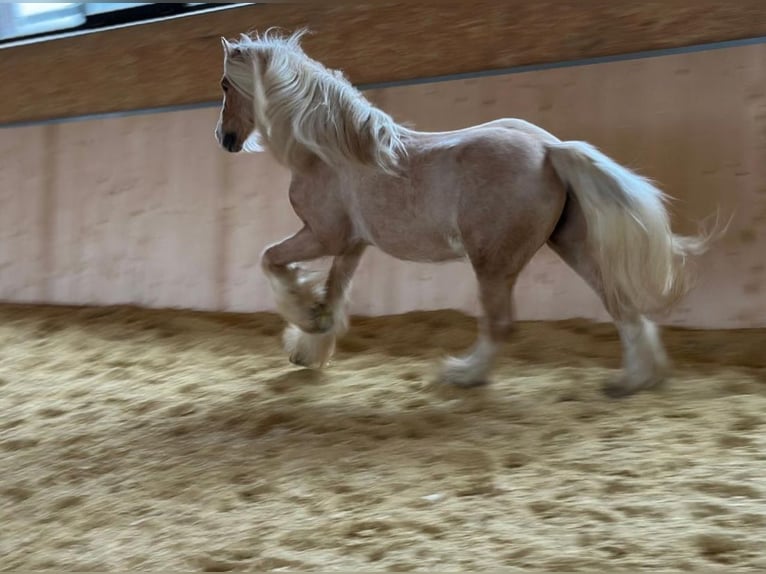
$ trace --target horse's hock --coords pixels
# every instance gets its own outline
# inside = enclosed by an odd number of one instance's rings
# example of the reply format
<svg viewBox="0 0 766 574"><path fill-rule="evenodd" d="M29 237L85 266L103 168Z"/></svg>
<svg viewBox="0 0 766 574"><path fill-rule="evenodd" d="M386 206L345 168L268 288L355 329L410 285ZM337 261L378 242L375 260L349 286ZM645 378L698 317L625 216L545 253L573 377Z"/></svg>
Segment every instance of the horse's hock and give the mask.
<svg viewBox="0 0 766 574"><path fill-rule="evenodd" d="M766 303L764 299L766 96L763 89L766 45L757 39L681 52L556 67L535 64L758 36L766 31L761 3L709 0L694 10L680 2L635 4L588 2L558 18L555 36L545 1L520 11L490 3L431 6L426 3L336 7L259 5L15 48L0 63L7 122L110 111L117 116L3 127L0 135L0 447L4 471L0 476L0 554L3 570L94 571L182 569L204 571L361 569L367 571L490 570L502 566L528 571L763 571L766 567L766 481L763 470L766 447ZM212 134L220 103L145 114L156 105L195 104L219 97L220 37L262 25L312 25L317 33L305 39L308 53L366 82L406 81L363 91L375 105L418 130L451 130L502 117L522 117L566 139L585 140L650 178L671 195L674 230L692 234L697 221L720 209L723 220L734 214L726 235L700 260L697 287L660 323L672 370L666 386L621 400L605 398L600 387L620 374L622 359L618 334L593 291L545 247L516 283L517 330L500 351L491 385L465 390L438 384L438 360L471 346L476 333L476 284L466 264L407 264L368 250L352 284L350 331L337 339L331 364L320 371L291 365L279 340L284 327L260 263L261 251L299 228L286 195L290 174L267 154L231 155L221 151ZM430 81L430 75L485 71L524 64L531 69ZM97 83L87 80L91 64L105 70ZM417 39L420 50L403 49Z"/></svg>

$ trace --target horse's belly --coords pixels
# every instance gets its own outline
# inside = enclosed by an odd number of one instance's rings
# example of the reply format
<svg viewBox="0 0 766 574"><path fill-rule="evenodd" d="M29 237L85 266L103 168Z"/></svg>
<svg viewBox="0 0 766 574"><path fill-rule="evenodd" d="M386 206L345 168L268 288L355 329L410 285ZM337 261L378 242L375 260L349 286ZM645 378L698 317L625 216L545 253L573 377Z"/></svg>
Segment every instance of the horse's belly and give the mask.
<svg viewBox="0 0 766 574"><path fill-rule="evenodd" d="M388 245L373 244L388 255L400 260L406 261L426 263L434 263L452 261L460 259L466 254L450 249L425 249L419 248L413 249L412 246Z"/></svg>
<svg viewBox="0 0 766 574"><path fill-rule="evenodd" d="M391 256L402 260L422 262L439 262L459 259L465 255L461 238L456 222L456 208L454 199L441 191L434 191L434 186L418 189L390 187L363 186L366 192L357 196L350 211L350 218L359 235L369 243Z"/></svg>
<svg viewBox="0 0 766 574"><path fill-rule="evenodd" d="M367 230L365 240L390 256L401 260L417 262L443 262L459 259L465 256L462 241L458 233L451 231L433 231L411 228L406 229L388 230Z"/></svg>

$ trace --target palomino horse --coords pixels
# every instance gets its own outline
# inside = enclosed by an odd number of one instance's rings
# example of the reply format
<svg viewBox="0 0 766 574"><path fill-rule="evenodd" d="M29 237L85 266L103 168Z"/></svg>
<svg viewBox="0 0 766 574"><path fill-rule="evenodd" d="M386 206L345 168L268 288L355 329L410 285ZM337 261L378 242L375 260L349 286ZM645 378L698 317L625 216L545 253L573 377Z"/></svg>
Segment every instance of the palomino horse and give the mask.
<svg viewBox="0 0 766 574"><path fill-rule="evenodd" d="M691 288L689 257L706 251L712 236L684 237L672 233L665 206L666 196L649 181L617 163L586 142L562 141L540 128L519 119L503 119L450 132L428 133L405 128L362 96L343 75L306 56L300 45L301 32L285 37L270 32L222 42L224 47L223 102L215 137L228 152L247 151L254 138L292 173L288 197L303 226L296 234L264 250L260 263L273 289L278 310L288 324L283 341L293 364L324 367L334 350L336 338L347 330L347 295L353 275L367 246L374 246L393 257L418 263L468 259L477 279L482 312L476 344L464 357L446 359L441 380L464 387L487 382L500 346L512 328L512 290L517 276L538 250L546 243L598 293L617 326L622 345L623 369L621 376L603 387L608 396L626 395L662 382L668 372L668 361L655 324L645 315L668 309ZM300 264L328 256L334 259L326 279L304 269Z"/></svg>

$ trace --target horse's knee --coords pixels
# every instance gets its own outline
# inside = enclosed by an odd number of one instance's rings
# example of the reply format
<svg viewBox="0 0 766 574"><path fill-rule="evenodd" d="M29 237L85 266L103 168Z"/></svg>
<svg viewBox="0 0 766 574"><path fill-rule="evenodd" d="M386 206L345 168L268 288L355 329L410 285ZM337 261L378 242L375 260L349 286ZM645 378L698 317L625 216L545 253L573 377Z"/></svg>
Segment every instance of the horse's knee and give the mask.
<svg viewBox="0 0 766 574"><path fill-rule="evenodd" d="M296 264L285 260L280 256L276 246L263 251L260 260L261 269L272 281L276 280L281 284L291 285L297 278L300 267Z"/></svg>
<svg viewBox="0 0 766 574"><path fill-rule="evenodd" d="M275 251L274 246L267 248L261 253L260 260L260 264L262 269L267 273L273 273L280 267L275 260Z"/></svg>

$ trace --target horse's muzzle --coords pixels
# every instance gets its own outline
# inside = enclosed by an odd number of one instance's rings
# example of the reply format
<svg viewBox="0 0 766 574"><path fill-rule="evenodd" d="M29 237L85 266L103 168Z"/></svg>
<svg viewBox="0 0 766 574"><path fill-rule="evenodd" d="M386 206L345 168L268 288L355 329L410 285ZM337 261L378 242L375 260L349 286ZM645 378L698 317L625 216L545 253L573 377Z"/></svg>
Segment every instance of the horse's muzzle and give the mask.
<svg viewBox="0 0 766 574"><path fill-rule="evenodd" d="M237 145L237 138L236 133L228 132L224 134L221 144L224 148L230 152L235 152Z"/></svg>

